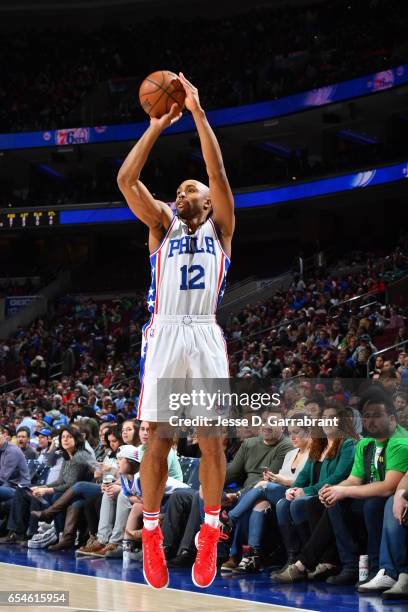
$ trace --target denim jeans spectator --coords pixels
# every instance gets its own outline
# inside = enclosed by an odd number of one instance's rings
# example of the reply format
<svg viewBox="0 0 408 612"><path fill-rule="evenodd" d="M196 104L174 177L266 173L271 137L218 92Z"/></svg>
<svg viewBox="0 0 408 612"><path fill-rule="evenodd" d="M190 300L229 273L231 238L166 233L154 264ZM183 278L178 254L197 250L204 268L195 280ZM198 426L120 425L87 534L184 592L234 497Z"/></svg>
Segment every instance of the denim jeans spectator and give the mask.
<svg viewBox="0 0 408 612"><path fill-rule="evenodd" d="M391 577L397 580L400 573L408 573L408 528L400 524L393 514L393 509L394 495L387 500L385 506L380 551L380 559L379 564L381 569L385 569L387 574Z"/></svg>
<svg viewBox="0 0 408 612"><path fill-rule="evenodd" d="M235 557L239 555L239 551L242 544L247 543L254 548L260 548L263 528L264 524L264 512L259 512L253 511L254 506L260 501L265 500L269 502L272 506L276 506L277 502L284 497L287 487L273 483L268 483L265 488L255 487L244 493L233 509L229 512L229 516L236 526L231 547L231 555Z"/></svg>
<svg viewBox="0 0 408 612"><path fill-rule="evenodd" d="M285 498L280 499L277 503L276 508L277 516L279 525L287 525L293 523L297 526L307 522L308 518L306 507L306 505L312 501L315 502L316 496L303 496L290 501Z"/></svg>
<svg viewBox="0 0 408 612"><path fill-rule="evenodd" d="M91 498L96 496L101 493L101 486L97 483L81 481L72 485L72 489L78 499L77 499L71 504L75 507L81 508L84 507L86 501Z"/></svg>
<svg viewBox="0 0 408 612"><path fill-rule="evenodd" d="M384 509L387 498L381 497L372 497L363 500L351 499L342 500L328 511L335 536L340 559L344 568L356 570L358 568L359 548L359 541L363 529L367 535L367 546L366 551L369 557L369 572L377 572L379 568L379 556Z"/></svg>
<svg viewBox="0 0 408 612"><path fill-rule="evenodd" d="M14 496L16 489L11 487L5 486L0 486L0 502L11 500Z"/></svg>
<svg viewBox="0 0 408 612"><path fill-rule="evenodd" d="M302 548L308 541L312 531L310 521L311 514L316 514L320 515L320 509L323 513L323 508L317 496L311 496L307 495L290 501L285 498L279 500L276 505L276 514L278 523L288 554L288 558L297 560Z"/></svg>

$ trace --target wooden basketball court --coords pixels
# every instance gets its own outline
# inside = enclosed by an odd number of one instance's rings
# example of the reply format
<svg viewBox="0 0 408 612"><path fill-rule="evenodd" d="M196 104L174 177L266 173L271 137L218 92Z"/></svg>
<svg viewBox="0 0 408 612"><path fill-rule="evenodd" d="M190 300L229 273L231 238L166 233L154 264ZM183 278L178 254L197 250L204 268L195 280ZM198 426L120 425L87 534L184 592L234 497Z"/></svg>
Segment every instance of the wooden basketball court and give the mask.
<svg viewBox="0 0 408 612"><path fill-rule="evenodd" d="M26 605L16 609L23 609L28 612L50 610L94 612L185 612L192 609L198 612L226 612L230 611L247 612L265 610L265 606L277 612L300 610L299 608L288 607L218 596L207 593L198 593L168 588L164 590L157 591L146 585L106 578L88 576L61 571L21 566L9 563L0 563L1 590L32 591L69 591L69 606L43 606L31 607ZM0 606L4 610L12 608Z"/></svg>

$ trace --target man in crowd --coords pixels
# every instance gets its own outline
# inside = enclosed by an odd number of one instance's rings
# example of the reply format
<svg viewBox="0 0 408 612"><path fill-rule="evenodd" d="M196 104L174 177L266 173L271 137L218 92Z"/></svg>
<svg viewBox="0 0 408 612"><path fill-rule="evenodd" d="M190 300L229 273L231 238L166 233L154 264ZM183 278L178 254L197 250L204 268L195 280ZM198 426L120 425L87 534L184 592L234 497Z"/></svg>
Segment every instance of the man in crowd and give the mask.
<svg viewBox="0 0 408 612"><path fill-rule="evenodd" d="M14 497L15 490L17 486L21 486L26 487L30 486L30 477L26 459L22 451L16 446L7 441L8 433L5 427L0 425L0 502L6 502Z"/></svg>
<svg viewBox="0 0 408 612"><path fill-rule="evenodd" d="M54 450L50 452L50 447L52 443L52 430L45 427L36 432L36 436L38 436L38 461L43 464L51 466L54 462L56 458Z"/></svg>
<svg viewBox="0 0 408 612"><path fill-rule="evenodd" d="M406 393L400 391L395 394L394 399L394 405L396 409L398 421L401 426L408 428L408 398Z"/></svg>
<svg viewBox="0 0 408 612"><path fill-rule="evenodd" d="M369 575L370 579L377 574L379 567L379 554L384 508L387 498L393 495L403 476L408 469L408 432L397 423L395 408L390 397L379 388L371 388L362 399L362 412L364 429L368 437L363 438L357 445L354 463L350 476L338 485L323 487L319 494L321 501L327 506L337 545L342 566L342 570L338 575L330 577L326 582L337 585L354 584L358 578L358 549L352 527L357 524L361 526L361 520L355 521L363 515L365 530L367 534L367 550L369 558Z"/></svg>
<svg viewBox="0 0 408 612"><path fill-rule="evenodd" d="M37 459L37 454L34 449L30 445L30 430L28 427L20 426L18 429L16 437L17 446L19 447L27 460L32 459Z"/></svg>
<svg viewBox="0 0 408 612"><path fill-rule="evenodd" d="M380 569L377 575L371 580L359 586L358 591L363 593L376 592L382 592L384 599L408 599L408 471L400 482L394 496L389 498L385 507L380 552Z"/></svg>

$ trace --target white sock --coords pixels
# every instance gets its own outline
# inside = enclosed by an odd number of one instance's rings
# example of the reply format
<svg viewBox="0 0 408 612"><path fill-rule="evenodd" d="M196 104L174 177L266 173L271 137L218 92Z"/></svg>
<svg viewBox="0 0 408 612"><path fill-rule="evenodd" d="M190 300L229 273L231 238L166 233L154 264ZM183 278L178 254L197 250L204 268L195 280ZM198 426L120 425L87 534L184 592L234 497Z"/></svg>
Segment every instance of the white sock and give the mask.
<svg viewBox="0 0 408 612"><path fill-rule="evenodd" d="M144 527L148 530L153 530L158 526L159 522L158 520L160 511L159 510L155 512L149 512L143 511L143 519Z"/></svg>
<svg viewBox="0 0 408 612"><path fill-rule="evenodd" d="M221 510L220 506L210 506L204 508L205 515L204 520L205 524L207 524L216 529L219 525L219 518L220 510Z"/></svg>

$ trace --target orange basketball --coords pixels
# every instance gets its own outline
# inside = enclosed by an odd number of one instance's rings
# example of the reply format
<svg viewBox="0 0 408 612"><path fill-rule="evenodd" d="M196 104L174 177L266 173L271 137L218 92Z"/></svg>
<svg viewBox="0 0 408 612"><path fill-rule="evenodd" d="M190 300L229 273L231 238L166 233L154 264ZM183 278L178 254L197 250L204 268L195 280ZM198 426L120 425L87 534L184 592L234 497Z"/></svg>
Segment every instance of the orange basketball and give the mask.
<svg viewBox="0 0 408 612"><path fill-rule="evenodd" d="M184 108L185 96L185 91L177 75L170 71L162 70L151 73L142 83L139 90L139 97L140 103L143 109L150 117L159 118L170 111L172 105L176 103L180 106L180 111Z"/></svg>

